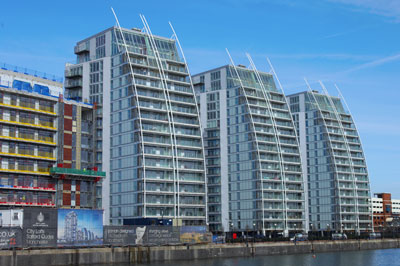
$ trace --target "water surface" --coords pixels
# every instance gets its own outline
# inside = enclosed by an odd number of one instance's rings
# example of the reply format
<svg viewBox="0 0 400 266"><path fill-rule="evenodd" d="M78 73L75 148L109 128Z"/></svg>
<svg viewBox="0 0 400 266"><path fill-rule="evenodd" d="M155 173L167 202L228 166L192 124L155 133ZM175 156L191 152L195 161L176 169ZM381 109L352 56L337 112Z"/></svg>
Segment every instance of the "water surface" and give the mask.
<svg viewBox="0 0 400 266"><path fill-rule="evenodd" d="M359 251L323 253L309 254L262 256L238 258L220 258L199 260L185 261L156 262L147 264L135 264L133 265L148 266L229 266L309 266L400 266L400 249L385 249L381 250ZM125 266L128 264L121 264L119 265L112 265L115 266Z"/></svg>

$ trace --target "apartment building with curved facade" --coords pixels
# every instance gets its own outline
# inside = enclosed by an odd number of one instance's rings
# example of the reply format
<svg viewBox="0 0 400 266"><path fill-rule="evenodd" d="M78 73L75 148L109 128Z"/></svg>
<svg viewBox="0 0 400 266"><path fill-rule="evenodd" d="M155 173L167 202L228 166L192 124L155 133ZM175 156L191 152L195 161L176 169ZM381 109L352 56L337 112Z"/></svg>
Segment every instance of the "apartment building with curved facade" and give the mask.
<svg viewBox="0 0 400 266"><path fill-rule="evenodd" d="M267 234L282 232L286 233L304 230L305 223L304 208L304 191L299 148L296 137L296 133L290 112L283 92L276 87L271 74L250 69L243 66L227 65L194 75L193 79L197 96L199 98L201 119L204 130L204 138L208 186L208 207L209 227L212 232L244 232L249 231Z"/></svg>
<svg viewBox="0 0 400 266"><path fill-rule="evenodd" d="M109 174L110 179L105 183L103 191L103 202L106 209L106 223L121 224L127 219L158 218L175 220L176 224L189 225L206 225L206 186L203 150L198 108L188 70L176 40L152 35L150 29L145 26L145 31L115 27L110 28L78 43L75 50L78 60L77 64L67 66L66 72L76 69L82 69L77 77L68 77L65 84L78 84L66 86L69 97L83 97L99 106L101 119L97 123L98 150L97 160L100 167Z"/></svg>
<svg viewBox="0 0 400 266"><path fill-rule="evenodd" d="M316 231L326 230L359 232L372 230L372 213L370 203L370 186L366 162L359 135L352 117L343 99L311 90L287 96L298 132L303 160L303 173L307 180L306 192L308 196L306 207L308 213L307 217L309 230Z"/></svg>

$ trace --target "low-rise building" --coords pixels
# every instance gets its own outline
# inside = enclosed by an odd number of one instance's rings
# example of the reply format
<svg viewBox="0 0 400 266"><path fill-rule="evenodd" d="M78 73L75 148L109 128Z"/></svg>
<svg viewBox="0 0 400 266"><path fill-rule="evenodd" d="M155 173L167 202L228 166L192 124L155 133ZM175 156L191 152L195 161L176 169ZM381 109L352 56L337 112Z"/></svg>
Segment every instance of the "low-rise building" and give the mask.
<svg viewBox="0 0 400 266"><path fill-rule="evenodd" d="M375 231L380 231L385 230L385 228L391 227L393 220L400 217L400 200L392 199L391 197L391 193L374 193L375 197L371 199L372 205L373 216L374 228Z"/></svg>

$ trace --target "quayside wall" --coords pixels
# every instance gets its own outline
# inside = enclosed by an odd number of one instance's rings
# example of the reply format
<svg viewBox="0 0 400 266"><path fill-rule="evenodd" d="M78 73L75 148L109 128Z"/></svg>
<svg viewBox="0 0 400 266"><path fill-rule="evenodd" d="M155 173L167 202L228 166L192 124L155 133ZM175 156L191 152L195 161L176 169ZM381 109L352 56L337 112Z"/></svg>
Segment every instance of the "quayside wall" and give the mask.
<svg viewBox="0 0 400 266"><path fill-rule="evenodd" d="M195 245L189 246L158 246L144 247L140 246L132 247L108 247L61 249L0 250L0 265L20 266L25 265L33 266L68 265L102 264L121 263L142 263L160 261L187 260L217 258L275 255L300 254L314 253L379 249L400 248L400 239L384 239L382 240L354 240L332 241L309 241L293 243L285 242L252 243Z"/></svg>

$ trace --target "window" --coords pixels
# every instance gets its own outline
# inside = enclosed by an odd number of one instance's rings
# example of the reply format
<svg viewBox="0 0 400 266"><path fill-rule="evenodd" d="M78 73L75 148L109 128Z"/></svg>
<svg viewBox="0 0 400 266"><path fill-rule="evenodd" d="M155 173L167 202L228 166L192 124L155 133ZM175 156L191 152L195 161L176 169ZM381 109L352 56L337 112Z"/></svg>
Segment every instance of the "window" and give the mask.
<svg viewBox="0 0 400 266"><path fill-rule="evenodd" d="M299 103L299 96L294 96L296 97L290 97L290 104Z"/></svg>
<svg viewBox="0 0 400 266"><path fill-rule="evenodd" d="M96 47L102 46L105 45L105 35L101 35L101 36L96 37Z"/></svg>
<svg viewBox="0 0 400 266"><path fill-rule="evenodd" d="M211 81L217 80L220 79L221 75L220 71L215 71L217 72L212 72L211 75Z"/></svg>
<svg viewBox="0 0 400 266"><path fill-rule="evenodd" d="M219 80L215 81L211 81L211 90L213 91L222 89L221 88L221 81Z"/></svg>

